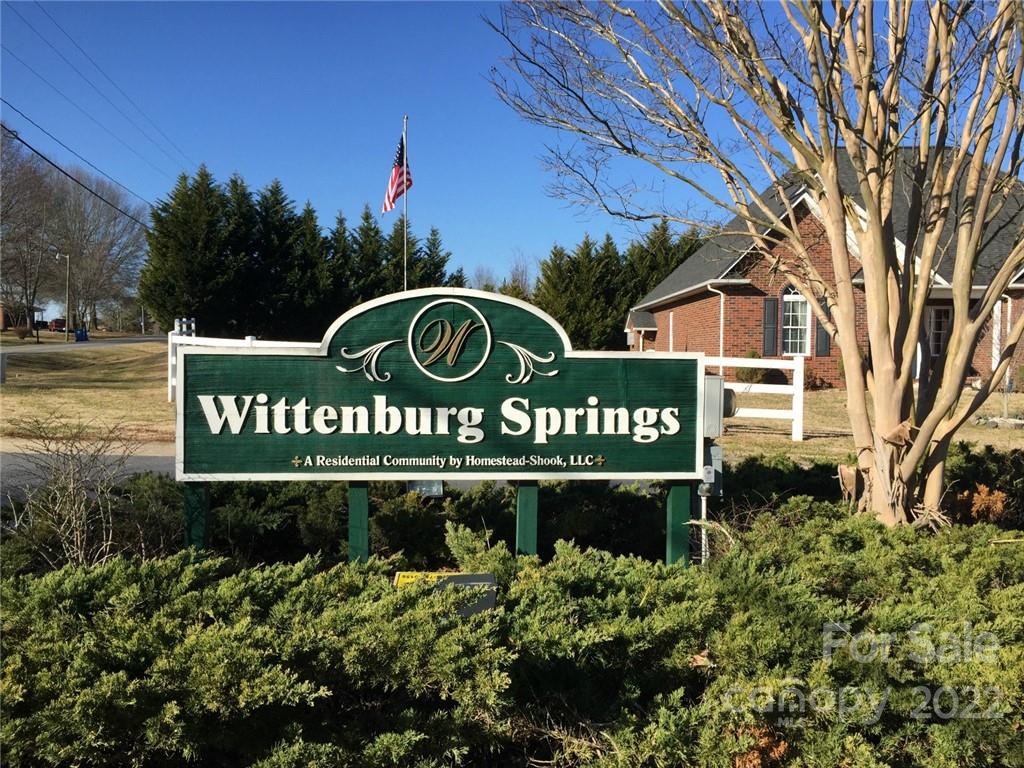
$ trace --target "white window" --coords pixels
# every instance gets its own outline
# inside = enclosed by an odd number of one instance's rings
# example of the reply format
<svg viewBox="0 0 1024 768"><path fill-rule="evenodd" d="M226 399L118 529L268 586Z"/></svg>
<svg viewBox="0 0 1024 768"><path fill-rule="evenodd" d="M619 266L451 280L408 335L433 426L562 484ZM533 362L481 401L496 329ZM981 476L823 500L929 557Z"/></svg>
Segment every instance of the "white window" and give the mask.
<svg viewBox="0 0 1024 768"><path fill-rule="evenodd" d="M946 345L952 323L952 307L930 307L928 317L928 343L931 356L938 357Z"/></svg>
<svg viewBox="0 0 1024 768"><path fill-rule="evenodd" d="M782 352L786 355L810 355L810 308L808 303L795 288L789 287L783 295L782 324Z"/></svg>

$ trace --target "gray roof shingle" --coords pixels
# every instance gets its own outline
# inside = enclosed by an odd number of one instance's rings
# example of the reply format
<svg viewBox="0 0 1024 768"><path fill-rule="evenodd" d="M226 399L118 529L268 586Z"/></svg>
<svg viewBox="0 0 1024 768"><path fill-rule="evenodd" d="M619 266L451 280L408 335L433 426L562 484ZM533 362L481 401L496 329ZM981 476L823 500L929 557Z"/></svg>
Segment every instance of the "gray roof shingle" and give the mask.
<svg viewBox="0 0 1024 768"><path fill-rule="evenodd" d="M631 310L628 315L626 326L627 329L640 330L656 330L657 326L653 313L637 310Z"/></svg>

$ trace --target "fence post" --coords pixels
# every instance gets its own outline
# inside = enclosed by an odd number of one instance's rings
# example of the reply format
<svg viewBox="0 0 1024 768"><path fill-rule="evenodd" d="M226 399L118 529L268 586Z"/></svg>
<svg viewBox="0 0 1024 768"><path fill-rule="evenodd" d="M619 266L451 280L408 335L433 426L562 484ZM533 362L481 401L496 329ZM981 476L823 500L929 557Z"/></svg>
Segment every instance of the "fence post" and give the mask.
<svg viewBox="0 0 1024 768"><path fill-rule="evenodd" d="M7 353L0 353L0 384L5 383L6 381Z"/></svg>
<svg viewBox="0 0 1024 768"><path fill-rule="evenodd" d="M368 527L368 484L364 481L350 481L348 485L348 539L349 549L348 556L349 562L365 562L369 556Z"/></svg>
<svg viewBox="0 0 1024 768"><path fill-rule="evenodd" d="M184 483L183 493L184 499L185 533L186 545L190 547L204 548L207 544L207 522L209 510L209 494L207 485L203 483Z"/></svg>
<svg viewBox="0 0 1024 768"><path fill-rule="evenodd" d="M803 357L798 356L794 359L793 382L794 389L792 403L793 415L791 441L803 441L804 401L804 369L805 361Z"/></svg>
<svg viewBox="0 0 1024 768"><path fill-rule="evenodd" d="M175 395L174 390L176 375L176 356L174 340L176 336L177 328L177 319L175 322L175 330L168 332L168 366L167 389L167 398L168 402L173 402Z"/></svg>
<svg viewBox="0 0 1024 768"><path fill-rule="evenodd" d="M691 498L693 494L693 485L688 482L670 482L668 488L668 492L666 500L666 564L670 565L680 561L687 565L689 564L689 525L691 509Z"/></svg>
<svg viewBox="0 0 1024 768"><path fill-rule="evenodd" d="M538 485L536 481L519 481L517 488L516 534L516 554L537 555L537 520L538 498Z"/></svg>

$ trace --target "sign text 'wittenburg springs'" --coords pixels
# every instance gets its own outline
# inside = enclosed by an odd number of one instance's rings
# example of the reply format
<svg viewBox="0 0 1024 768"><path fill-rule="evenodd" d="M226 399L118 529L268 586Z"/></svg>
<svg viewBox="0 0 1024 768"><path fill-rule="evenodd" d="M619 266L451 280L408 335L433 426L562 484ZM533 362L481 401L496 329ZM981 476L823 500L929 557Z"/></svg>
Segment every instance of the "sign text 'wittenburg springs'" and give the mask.
<svg viewBox="0 0 1024 768"><path fill-rule="evenodd" d="M179 348L183 387L179 402L178 479L379 479L504 476L509 478L580 477L685 479L699 476L702 357L688 354L573 352L562 329L551 318L527 304L493 294L457 289L436 289L397 294L356 307L332 325L319 348L239 349Z"/></svg>

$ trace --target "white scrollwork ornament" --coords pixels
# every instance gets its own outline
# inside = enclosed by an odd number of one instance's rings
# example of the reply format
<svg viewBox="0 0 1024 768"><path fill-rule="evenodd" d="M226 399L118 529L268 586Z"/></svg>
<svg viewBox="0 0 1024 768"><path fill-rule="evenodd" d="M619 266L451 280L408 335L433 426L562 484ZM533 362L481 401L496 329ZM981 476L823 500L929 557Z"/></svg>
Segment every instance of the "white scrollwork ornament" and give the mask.
<svg viewBox="0 0 1024 768"><path fill-rule="evenodd" d="M391 377L391 372L381 373L377 368L380 356L384 350L393 344L398 343L401 339L395 339L377 343L357 352L349 353L346 347L339 350L341 356L348 360L362 360L361 365L355 368L346 368L340 365L336 366L337 370L346 373L352 373L361 370L369 381L384 382L389 381Z"/></svg>
<svg viewBox="0 0 1024 768"><path fill-rule="evenodd" d="M558 374L558 370L548 371L547 372L536 370L535 363L549 364L555 360L555 352L549 352L547 356L540 356L518 345L504 341L497 342L508 347L516 354L520 366L518 374L508 373L505 378L509 384L523 384L528 383L534 374L539 376L550 377Z"/></svg>

